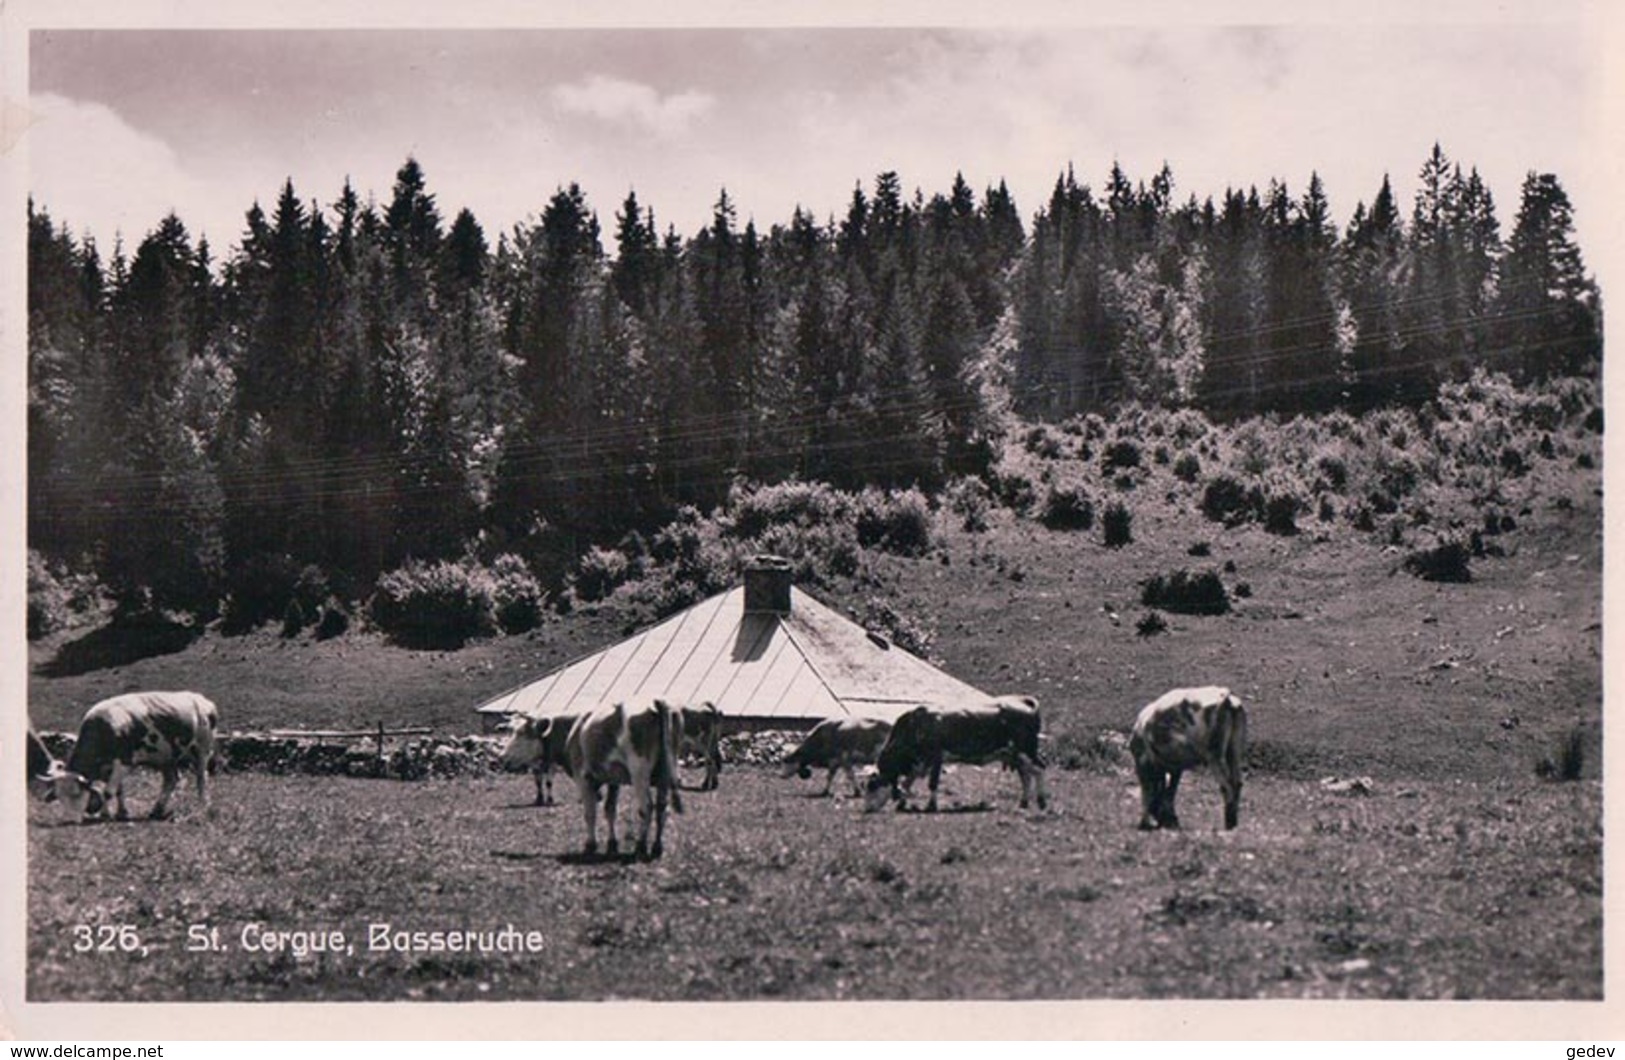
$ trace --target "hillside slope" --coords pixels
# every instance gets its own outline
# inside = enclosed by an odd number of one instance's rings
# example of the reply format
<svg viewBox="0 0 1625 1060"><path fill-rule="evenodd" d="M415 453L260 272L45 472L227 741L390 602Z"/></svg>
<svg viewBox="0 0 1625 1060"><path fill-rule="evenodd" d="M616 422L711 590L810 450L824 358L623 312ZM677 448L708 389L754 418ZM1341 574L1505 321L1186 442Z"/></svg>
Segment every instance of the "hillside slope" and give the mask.
<svg viewBox="0 0 1625 1060"><path fill-rule="evenodd" d="M1405 572L1405 555L1438 535L1427 525L1394 529L1400 545L1352 528L1347 519L1299 516L1299 534L1278 537L1251 523L1229 528L1202 516L1199 488L1154 465L1111 480L1080 459L1040 461L1018 451L1007 459L1041 481L1083 474L1105 500L1132 510L1132 542L1105 548L1100 528L1057 532L1001 506L986 514L986 529L970 532L946 506L937 515L937 545L920 559L867 553L858 577L834 579L813 592L854 614L876 598L933 635L930 654L951 673L991 692L1030 692L1043 703L1052 757L1072 766L1087 760L1099 731L1125 728L1139 705L1175 685L1220 683L1237 690L1252 711L1252 768L1303 776L1332 774L1490 778L1525 774L1578 723L1596 751L1600 729L1602 520L1600 473L1568 462L1543 464L1519 481L1511 529L1488 540L1490 554L1471 561L1471 582L1435 584ZM409 652L365 631L330 641L284 640L269 629L244 636L182 635L145 658L99 642L118 638L108 629L64 632L30 645L30 718L41 729L70 729L90 702L130 689L180 687L204 690L221 702L227 729L423 723L452 734L477 728L471 709L484 699L620 638L634 626L636 613L614 598L549 619L539 630L450 652ZM1182 569L1217 573L1233 606L1222 616L1166 615L1170 630L1150 637L1137 633L1143 581Z"/></svg>

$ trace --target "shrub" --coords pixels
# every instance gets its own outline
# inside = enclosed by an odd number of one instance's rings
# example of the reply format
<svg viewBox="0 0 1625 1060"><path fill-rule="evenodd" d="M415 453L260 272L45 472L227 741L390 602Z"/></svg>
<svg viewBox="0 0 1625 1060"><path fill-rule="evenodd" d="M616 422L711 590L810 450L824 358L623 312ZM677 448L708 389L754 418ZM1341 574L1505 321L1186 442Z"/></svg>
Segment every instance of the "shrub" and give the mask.
<svg viewBox="0 0 1625 1060"><path fill-rule="evenodd" d="M324 606L316 625L315 634L316 640L325 641L342 635L350 629L350 615L336 599L330 599Z"/></svg>
<svg viewBox="0 0 1625 1060"><path fill-rule="evenodd" d="M1209 542L1203 541L1199 541L1188 547L1187 554L1193 557L1203 558L1211 555L1211 546Z"/></svg>
<svg viewBox="0 0 1625 1060"><path fill-rule="evenodd" d="M1136 622L1136 631L1139 636L1148 637L1167 632L1169 627L1163 615L1157 611L1151 609Z"/></svg>
<svg viewBox="0 0 1625 1060"><path fill-rule="evenodd" d="M309 623L306 613L297 598L290 600L285 611L282 622L282 636L286 639L292 639L297 637Z"/></svg>
<svg viewBox="0 0 1625 1060"><path fill-rule="evenodd" d="M1159 466L1165 466L1169 465L1172 459L1172 454L1166 445L1158 445L1153 453L1153 462Z"/></svg>
<svg viewBox="0 0 1625 1060"><path fill-rule="evenodd" d="M685 505L680 507L670 522L655 532L649 544L649 556L659 564L671 564L679 562L698 553L702 546L703 534L702 527L703 517L695 506Z"/></svg>
<svg viewBox="0 0 1625 1060"><path fill-rule="evenodd" d="M1234 526L1256 517L1263 506L1263 496L1257 487L1246 487L1238 480L1228 475L1220 474L1210 480L1204 490L1201 505L1202 512L1209 520L1223 523L1228 526Z"/></svg>
<svg viewBox="0 0 1625 1060"><path fill-rule="evenodd" d="M988 530L988 517L991 506L991 492L985 482L979 478L968 477L954 480L944 493L948 509L961 517L963 529L973 534Z"/></svg>
<svg viewBox="0 0 1625 1060"><path fill-rule="evenodd" d="M75 625L103 611L105 590L92 574L74 574L66 568L49 562L36 550L27 550L27 637L32 641Z"/></svg>
<svg viewBox="0 0 1625 1060"><path fill-rule="evenodd" d="M1173 413L1170 419L1171 435L1181 447L1205 437L1209 430L1209 423L1203 414L1196 410L1186 408Z"/></svg>
<svg viewBox="0 0 1625 1060"><path fill-rule="evenodd" d="M1398 502L1392 495L1382 490L1373 490L1368 496L1369 505L1374 514L1389 515L1396 513L1399 507Z"/></svg>
<svg viewBox="0 0 1625 1060"><path fill-rule="evenodd" d="M1030 510L1036 502L1037 494L1032 481L1026 476L1018 472L1006 472L995 475L994 492L1003 505L1015 512L1024 513Z"/></svg>
<svg viewBox="0 0 1625 1060"><path fill-rule="evenodd" d="M1247 475L1256 476L1264 474L1272 466L1271 433L1263 420L1253 419L1243 424L1233 433L1233 443L1237 452L1236 463Z"/></svg>
<svg viewBox="0 0 1625 1060"><path fill-rule="evenodd" d="M1604 426L1604 413L1602 407L1598 406L1590 409L1582 421L1582 427L1591 433L1602 434Z"/></svg>
<svg viewBox="0 0 1625 1060"><path fill-rule="evenodd" d="M1105 473L1109 474L1115 471L1136 469L1141 466L1142 454L1139 444L1132 440L1122 439L1109 444L1102 453L1102 468Z"/></svg>
<svg viewBox="0 0 1625 1060"><path fill-rule="evenodd" d="M1024 447L1028 452L1045 459L1056 459L1062 456L1064 452L1063 438L1055 433L1047 424L1035 424L1028 429L1023 440Z"/></svg>
<svg viewBox="0 0 1625 1060"><path fill-rule="evenodd" d="M492 577L482 568L449 562L429 564L414 561L381 577L368 608L374 623L397 643L412 648L459 648L471 639L490 635L496 627Z"/></svg>
<svg viewBox="0 0 1625 1060"><path fill-rule="evenodd" d="M773 485L758 486L736 483L730 491L726 506L732 536L743 539L758 538L769 526L790 524L802 526L818 526L847 519L850 509L850 498L823 482L787 481Z"/></svg>
<svg viewBox="0 0 1625 1060"><path fill-rule="evenodd" d="M625 555L617 550L593 546L579 559L571 583L572 592L578 601L587 602L603 600L628 579L630 564Z"/></svg>
<svg viewBox="0 0 1625 1060"><path fill-rule="evenodd" d="M1174 461L1172 469L1176 477L1187 483L1194 483L1201 475L1201 462L1195 453L1184 452Z"/></svg>
<svg viewBox="0 0 1625 1060"><path fill-rule="evenodd" d="M1182 569L1167 576L1156 575L1143 583L1141 601L1143 605L1172 612L1199 615L1217 615L1229 612L1229 600L1221 579L1215 571L1205 571L1194 575Z"/></svg>
<svg viewBox="0 0 1625 1060"><path fill-rule="evenodd" d="M1094 510L1093 503L1080 486L1053 486L1048 490L1040 507L1039 518L1043 525L1054 530L1077 530L1086 531L1092 528L1094 520Z"/></svg>
<svg viewBox="0 0 1625 1060"><path fill-rule="evenodd" d="M904 556L918 556L928 552L932 544L932 522L928 502L918 489L886 492L870 487L857 497L855 526L858 544Z"/></svg>
<svg viewBox="0 0 1625 1060"><path fill-rule="evenodd" d="M738 580L739 564L735 551L722 540L721 532L715 523L707 520L693 506L682 506L670 523L656 531L649 543L649 554L654 563L644 580L629 587L633 603L649 608L657 618L676 612L706 597L729 588Z"/></svg>
<svg viewBox="0 0 1625 1060"><path fill-rule="evenodd" d="M1125 506L1120 503L1112 503L1104 512L1103 519L1104 545L1113 548L1124 546L1132 542L1132 512Z"/></svg>
<svg viewBox="0 0 1625 1060"><path fill-rule="evenodd" d="M1380 456L1375 465L1379 490L1397 506L1397 501L1413 493L1420 482L1420 470L1416 462L1405 454L1389 452Z"/></svg>
<svg viewBox="0 0 1625 1060"><path fill-rule="evenodd" d="M333 594L333 588L326 573L319 565L307 564L300 571L293 588L293 595L307 615L314 616L328 597Z"/></svg>
<svg viewBox="0 0 1625 1060"><path fill-rule="evenodd" d="M1447 541L1433 548L1414 551L1405 558L1404 567L1410 573L1424 580L1438 582L1467 582L1471 580L1469 566L1470 548L1458 541Z"/></svg>
<svg viewBox="0 0 1625 1060"><path fill-rule="evenodd" d="M227 574L227 596L221 629L228 634L246 632L285 615L300 583L303 571L292 557L282 554L256 553Z"/></svg>
<svg viewBox="0 0 1625 1060"><path fill-rule="evenodd" d="M1297 496L1286 493L1277 493L1267 498L1264 505L1264 527L1267 532L1283 536L1291 536L1297 534L1296 518L1302 507L1302 503Z"/></svg>
<svg viewBox="0 0 1625 1060"><path fill-rule="evenodd" d="M831 575L851 576L859 567L860 551L855 532L851 526L833 525L806 527L790 525L778 525L770 528L754 541L753 551L775 555L789 560L793 564L795 581L819 584L826 583Z"/></svg>
<svg viewBox="0 0 1625 1060"><path fill-rule="evenodd" d="M490 566L496 622L505 633L516 634L533 629L540 624L548 596L521 557L509 553L499 555Z"/></svg>
<svg viewBox="0 0 1625 1060"><path fill-rule="evenodd" d="M1334 454L1326 454L1317 461L1316 467L1326 488L1335 493L1341 493L1347 486L1349 475L1347 464L1341 456Z"/></svg>

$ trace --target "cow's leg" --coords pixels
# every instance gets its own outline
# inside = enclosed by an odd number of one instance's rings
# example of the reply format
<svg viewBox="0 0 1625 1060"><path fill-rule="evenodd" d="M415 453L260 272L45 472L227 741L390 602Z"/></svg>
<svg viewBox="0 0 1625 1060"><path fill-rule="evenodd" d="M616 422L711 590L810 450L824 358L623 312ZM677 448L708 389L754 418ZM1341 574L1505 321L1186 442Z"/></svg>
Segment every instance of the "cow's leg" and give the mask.
<svg viewBox="0 0 1625 1060"><path fill-rule="evenodd" d="M1028 808L1030 798L1035 792L1039 809L1047 808L1047 795L1044 788L1044 770L1024 754L1017 754L1014 760L1022 785L1022 795L1019 808Z"/></svg>
<svg viewBox="0 0 1625 1060"><path fill-rule="evenodd" d="M1168 771L1168 776L1162 797L1159 815L1159 823L1163 828L1172 829L1177 829L1181 826L1175 809L1175 801L1183 770L1179 768L1175 768Z"/></svg>
<svg viewBox="0 0 1625 1060"><path fill-rule="evenodd" d="M583 770L583 774L577 778L577 785L583 808L587 833L584 851L587 855L594 855L597 851L596 826L599 792L598 785L586 777Z"/></svg>
<svg viewBox="0 0 1625 1060"><path fill-rule="evenodd" d="M703 790L714 791L718 787L720 768L720 751L713 746L706 754L706 769Z"/></svg>
<svg viewBox="0 0 1625 1060"><path fill-rule="evenodd" d="M1136 762L1136 770L1140 785L1142 806L1142 816L1138 827L1142 830L1149 831L1157 827L1161 814L1162 791L1165 774L1161 768L1149 762L1141 760Z"/></svg>
<svg viewBox="0 0 1625 1060"><path fill-rule="evenodd" d="M127 821L129 816L124 797L123 783L126 769L122 762L114 761L111 774L107 786L113 791L116 805L115 818L120 821Z"/></svg>
<svg viewBox="0 0 1625 1060"><path fill-rule="evenodd" d="M162 766L163 785L160 794L149 815L151 819L158 820L164 819L167 814L167 803L178 783L179 771L174 764Z"/></svg>
<svg viewBox="0 0 1625 1060"><path fill-rule="evenodd" d="M669 788L658 776L654 782L655 808L655 836L651 851L651 857L657 859L663 855L663 834L669 799Z"/></svg>
<svg viewBox="0 0 1625 1060"><path fill-rule="evenodd" d="M844 772L853 797L862 797L862 788L856 776L852 761L849 759L842 762L840 767ZM836 769L832 768L830 772L830 780L833 781ZM826 785L826 794L829 793L829 785Z"/></svg>
<svg viewBox="0 0 1625 1060"><path fill-rule="evenodd" d="M652 820L652 801L651 778L643 775L640 770L633 778L633 794L639 820L638 833L635 848L636 857L641 860L646 860L649 853L648 841Z"/></svg>
<svg viewBox="0 0 1625 1060"><path fill-rule="evenodd" d="M612 782L608 784L604 800L604 808L608 839L607 838L606 853L611 856L618 854L619 850L618 839L616 833L616 818L620 785Z"/></svg>
<svg viewBox="0 0 1625 1060"><path fill-rule="evenodd" d="M540 806L547 805L550 800L550 778L543 765L537 764L533 769L533 776L536 792L534 805Z"/></svg>
<svg viewBox="0 0 1625 1060"><path fill-rule="evenodd" d="M1242 785L1242 779L1238 768L1232 768L1228 764L1219 771L1224 804L1224 827L1228 830L1237 827L1239 820L1239 807Z"/></svg>
<svg viewBox="0 0 1625 1060"><path fill-rule="evenodd" d="M929 780L929 797L927 807L927 813L936 813L938 808L937 798L943 759L939 757L932 762Z"/></svg>
<svg viewBox="0 0 1625 1060"><path fill-rule="evenodd" d="M195 786L200 803L207 814L209 807L206 785L207 764L210 756L201 754L193 758L192 766L195 782Z"/></svg>

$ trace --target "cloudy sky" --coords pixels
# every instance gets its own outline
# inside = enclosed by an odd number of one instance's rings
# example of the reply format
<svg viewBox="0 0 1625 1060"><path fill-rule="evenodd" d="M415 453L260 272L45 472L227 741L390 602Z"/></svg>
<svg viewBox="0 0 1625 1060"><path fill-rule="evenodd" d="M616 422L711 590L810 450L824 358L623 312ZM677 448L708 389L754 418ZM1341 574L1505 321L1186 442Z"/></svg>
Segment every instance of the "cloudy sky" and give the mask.
<svg viewBox="0 0 1625 1060"><path fill-rule="evenodd" d="M785 220L798 203L822 219L842 212L856 182L896 169L906 190L945 191L958 171L978 190L1004 178L1029 219L1067 164L1098 189L1115 159L1137 180L1170 163L1180 198L1281 179L1297 194L1318 169L1340 222L1390 174L1405 205L1433 142L1487 179L1509 231L1523 177L1530 169L1557 172L1575 201L1583 246L1597 178L1599 46L1583 24L1550 19L1532 24L1358 24L1285 27L964 29L236 31L37 30L30 36L29 192L57 219L109 246L116 231L132 245L170 209L221 253L240 238L244 213L256 199L269 207L286 177L304 199L330 204L346 179L385 202L396 170L409 154L420 161L446 218L468 206L492 236L539 212L559 185L578 181L608 230L629 188L685 236L704 224L721 188L762 227Z"/></svg>

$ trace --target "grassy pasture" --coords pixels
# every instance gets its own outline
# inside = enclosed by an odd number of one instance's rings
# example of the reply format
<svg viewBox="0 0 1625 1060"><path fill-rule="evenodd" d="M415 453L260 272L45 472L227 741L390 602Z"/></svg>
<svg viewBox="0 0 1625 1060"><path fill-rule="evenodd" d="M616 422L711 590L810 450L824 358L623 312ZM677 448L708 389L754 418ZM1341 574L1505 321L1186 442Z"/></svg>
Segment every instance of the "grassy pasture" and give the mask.
<svg viewBox="0 0 1625 1060"><path fill-rule="evenodd" d="M1199 514L1200 487L1153 463L1128 487L1072 460L1048 462L1133 511L1133 543L1108 549L1097 532L1059 532L996 508L977 532L941 511L932 552L920 557L866 555L859 576L814 591L852 613L875 597L932 631L934 660L979 688L1036 695L1042 704L1054 812L1018 812L1015 777L990 770L956 770L942 814L860 814L850 800L807 798L823 781L783 781L765 769L728 768L717 794L691 794L659 864L578 863L582 816L564 784L559 808L531 809L528 778L488 776L416 783L241 774L218 777L215 818L203 819L183 789L172 823L82 826L30 806L28 996L35 1000L1164 998L1597 998L1602 995L1602 503L1598 471L1540 457L1533 472L1501 484L1517 528L1494 536L1467 584L1423 582L1404 572L1404 556L1438 531L1476 527L1485 512L1455 486L1391 525L1401 542L1305 512L1293 537L1212 523ZM448 652L406 651L363 629L331 641L189 632L133 647L108 628L66 631L30 644L29 716L38 728L71 730L91 702L129 689L195 688L219 702L226 730L427 725L452 736L474 730L474 704L628 634L635 618L612 601L549 617L540 630ZM1093 753L1100 732L1125 730L1138 707L1171 686L1226 683L1248 704L1251 744L1240 830L1221 834L1216 782L1196 773L1181 794L1182 835L1140 835L1132 776ZM543 953L523 956L365 953L369 921L417 930L520 928L544 933ZM1142 582L1179 569L1220 571L1233 611L1217 617L1170 614L1165 635L1137 635ZM251 922L282 930L344 929L359 951L342 957L243 953L239 933ZM134 925L147 955L73 951L75 925ZM1569 785L1538 781L1534 766L1580 733L1585 779ZM232 952L186 953L187 924L217 926ZM1375 795L1337 795L1320 787L1321 777L1374 777ZM138 776L133 810L142 812L157 789L154 777Z"/></svg>
<svg viewBox="0 0 1625 1060"><path fill-rule="evenodd" d="M1018 811L1015 778L996 769L960 768L945 780L944 813L860 813L856 800L811 798L819 783L785 780L762 768L726 771L720 792L688 795L686 814L673 818L661 862L580 862L581 812L572 796L552 808L530 808L528 779L496 776L419 783L223 774L212 818L182 792L171 822L79 825L40 805L30 808L28 996L32 1001L119 1000L1194 998L1601 998L1601 786L1534 781L1380 783L1372 796L1332 794L1313 782L1258 775L1247 786L1240 830L1222 833L1214 779L1194 773L1182 798L1183 833L1141 834L1133 829L1138 797L1126 770L1051 771L1052 811ZM369 953L367 924L422 931L514 927L543 933L539 954ZM346 932L354 954L246 953L240 933L251 922L271 929ZM147 954L74 952L74 924L133 924ZM186 952L189 924L219 927L224 952ZM138 789L134 812L143 811L156 786Z"/></svg>

